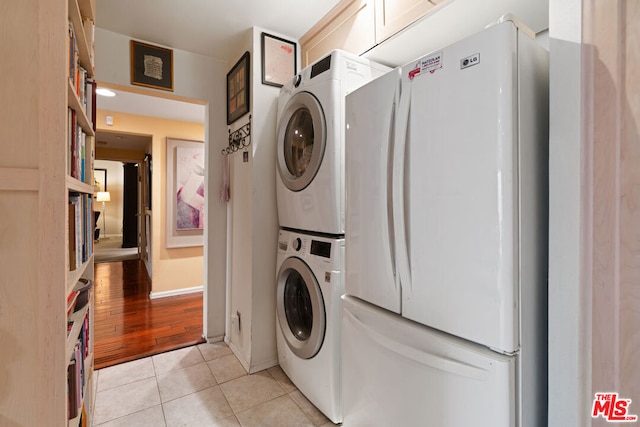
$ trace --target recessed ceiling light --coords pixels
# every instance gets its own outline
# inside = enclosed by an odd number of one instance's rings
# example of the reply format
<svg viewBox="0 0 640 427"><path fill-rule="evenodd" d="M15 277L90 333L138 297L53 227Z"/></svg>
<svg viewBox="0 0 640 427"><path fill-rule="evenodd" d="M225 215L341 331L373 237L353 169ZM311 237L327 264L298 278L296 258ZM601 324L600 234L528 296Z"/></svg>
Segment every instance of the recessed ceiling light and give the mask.
<svg viewBox="0 0 640 427"><path fill-rule="evenodd" d="M96 94L99 95L108 97L112 97L116 95L116 93L108 89L104 88L97 88L96 90Z"/></svg>

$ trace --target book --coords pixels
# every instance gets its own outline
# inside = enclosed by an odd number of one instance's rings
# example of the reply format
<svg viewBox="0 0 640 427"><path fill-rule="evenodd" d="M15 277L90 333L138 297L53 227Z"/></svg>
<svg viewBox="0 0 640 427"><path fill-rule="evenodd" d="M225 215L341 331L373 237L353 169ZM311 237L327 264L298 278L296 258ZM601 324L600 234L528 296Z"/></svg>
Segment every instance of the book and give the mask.
<svg viewBox="0 0 640 427"><path fill-rule="evenodd" d="M83 28L88 47L90 60L92 69L95 65L95 60L94 56L95 48L95 24L93 19L87 17L83 17Z"/></svg>
<svg viewBox="0 0 640 427"><path fill-rule="evenodd" d="M77 155L77 119L76 111L70 108L71 120L70 129L69 133L70 143L70 154L69 152L70 160L70 175L75 178L77 178L78 174L77 168L78 164Z"/></svg>
<svg viewBox="0 0 640 427"><path fill-rule="evenodd" d="M70 199L68 206L68 247L69 255L68 259L69 263L69 271L73 271L77 268L76 253L75 231L76 227L75 222L75 207Z"/></svg>
<svg viewBox="0 0 640 427"><path fill-rule="evenodd" d="M78 364L76 360L74 355L67 368L67 377L68 399L68 406L69 410L68 419L72 419L78 417L78 408L79 404L78 393Z"/></svg>
<svg viewBox="0 0 640 427"><path fill-rule="evenodd" d="M75 309L76 302L80 293L79 291L73 291L68 295L67 300L67 317L69 317L74 311L74 307Z"/></svg>
<svg viewBox="0 0 640 427"><path fill-rule="evenodd" d="M71 268L74 270L82 265L84 261L82 247L83 243L82 242L83 233L82 232L81 195L72 192L69 196L69 204L73 207L69 212L69 218L74 218L69 220L70 224L69 238L70 242L70 252L74 252L75 265ZM71 247L71 242L73 242L73 247ZM73 228L70 228L72 224Z"/></svg>

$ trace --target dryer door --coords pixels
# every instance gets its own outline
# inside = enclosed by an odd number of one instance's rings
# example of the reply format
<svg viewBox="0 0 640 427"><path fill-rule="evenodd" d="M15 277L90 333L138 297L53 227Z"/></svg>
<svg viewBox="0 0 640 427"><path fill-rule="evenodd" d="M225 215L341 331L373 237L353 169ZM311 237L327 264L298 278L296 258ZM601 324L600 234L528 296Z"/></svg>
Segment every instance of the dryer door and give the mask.
<svg viewBox="0 0 640 427"><path fill-rule="evenodd" d="M277 298L277 313L278 323L286 342L293 353L300 358L309 359L315 356L320 349L324 340L326 319L324 303L321 290L317 280L313 273L306 263L297 257L290 257L284 261L278 273Z"/></svg>
<svg viewBox="0 0 640 427"><path fill-rule="evenodd" d="M277 133L278 166L280 177L287 188L293 191L300 191L307 187L312 181L321 165L326 143L326 127L324 114L321 106L317 99L309 92L297 92L286 104L279 122Z"/></svg>

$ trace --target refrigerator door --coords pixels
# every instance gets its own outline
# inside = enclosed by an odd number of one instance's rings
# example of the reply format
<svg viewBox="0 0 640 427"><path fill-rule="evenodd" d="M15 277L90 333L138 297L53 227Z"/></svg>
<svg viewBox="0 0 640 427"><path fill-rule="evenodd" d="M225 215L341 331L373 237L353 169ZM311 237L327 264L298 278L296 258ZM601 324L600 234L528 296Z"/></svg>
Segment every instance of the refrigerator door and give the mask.
<svg viewBox="0 0 640 427"><path fill-rule="evenodd" d="M404 317L506 353L514 353L519 347L518 324L518 155L516 94L517 74L517 32L513 23L507 22L489 28L474 36L449 46L402 68L403 97L410 96L405 168L409 178L405 208L408 212L407 231L409 252L410 280L402 283Z"/></svg>
<svg viewBox="0 0 640 427"><path fill-rule="evenodd" d="M492 352L486 348L436 331L345 295L343 299L343 338L342 342L343 378L343 425L351 427L366 426L429 426L448 427L477 426L508 427L516 425L515 405L516 369L516 356L507 356Z"/></svg>
<svg viewBox="0 0 640 427"><path fill-rule="evenodd" d="M393 135L399 82L399 69L395 69L346 96L346 221L345 232L346 293L395 312L400 313L400 288L396 278L394 242L391 175L394 145Z"/></svg>

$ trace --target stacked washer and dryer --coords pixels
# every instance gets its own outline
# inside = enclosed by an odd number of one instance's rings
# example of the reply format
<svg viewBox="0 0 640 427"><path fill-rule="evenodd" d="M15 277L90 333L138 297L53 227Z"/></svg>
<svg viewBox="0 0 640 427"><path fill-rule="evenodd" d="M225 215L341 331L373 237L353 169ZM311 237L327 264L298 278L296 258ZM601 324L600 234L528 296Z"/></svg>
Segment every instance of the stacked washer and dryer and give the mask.
<svg viewBox="0 0 640 427"><path fill-rule="evenodd" d="M278 102L277 125L277 201L280 230L279 234L277 264L277 344L279 364L299 390L321 411L336 424L342 421L340 386L341 297L344 293L345 173L344 167L345 113L345 95L386 72L389 68L343 51L335 50L322 59L307 67L281 89Z"/></svg>

